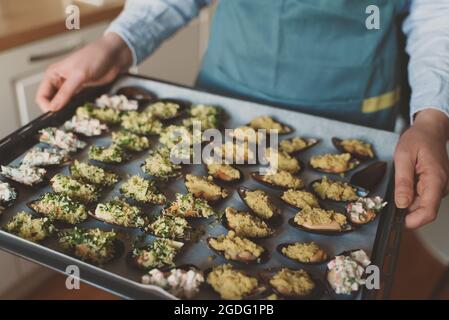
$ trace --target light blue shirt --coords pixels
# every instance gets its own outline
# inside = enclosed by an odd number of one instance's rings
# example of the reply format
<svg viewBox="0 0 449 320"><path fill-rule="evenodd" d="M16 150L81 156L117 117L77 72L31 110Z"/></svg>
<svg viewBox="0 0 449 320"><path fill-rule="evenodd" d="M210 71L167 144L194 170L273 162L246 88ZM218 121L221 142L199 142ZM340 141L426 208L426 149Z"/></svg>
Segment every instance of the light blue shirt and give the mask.
<svg viewBox="0 0 449 320"><path fill-rule="evenodd" d="M403 30L407 37L406 52L410 55L409 70L409 80L412 90L410 110L411 122L416 113L422 110L432 108L442 111L449 117L449 0L409 0L408 7L403 9L408 15L403 25ZM151 54L163 41L198 15L201 8L209 4L212 0L127 0L124 10L112 23L106 32L113 32L118 34L126 43L132 52L134 65L138 64Z"/></svg>

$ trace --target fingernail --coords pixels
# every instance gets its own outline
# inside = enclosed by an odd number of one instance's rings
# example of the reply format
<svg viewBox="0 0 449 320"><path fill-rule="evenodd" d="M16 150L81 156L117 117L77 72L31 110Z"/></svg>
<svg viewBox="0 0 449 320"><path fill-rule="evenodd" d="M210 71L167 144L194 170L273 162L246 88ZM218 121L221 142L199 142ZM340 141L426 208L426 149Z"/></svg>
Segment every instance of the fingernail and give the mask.
<svg viewBox="0 0 449 320"><path fill-rule="evenodd" d="M403 196L399 196L396 201L398 207L403 208L407 207L409 203L409 201L408 197Z"/></svg>

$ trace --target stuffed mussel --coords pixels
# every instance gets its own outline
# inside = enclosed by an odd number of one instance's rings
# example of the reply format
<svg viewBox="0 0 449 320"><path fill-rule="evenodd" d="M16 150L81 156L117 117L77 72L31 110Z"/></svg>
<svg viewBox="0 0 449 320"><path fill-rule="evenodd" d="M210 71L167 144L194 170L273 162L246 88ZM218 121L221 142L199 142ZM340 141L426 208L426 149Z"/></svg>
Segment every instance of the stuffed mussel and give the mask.
<svg viewBox="0 0 449 320"><path fill-rule="evenodd" d="M324 249L314 242L296 242L294 243L287 243L281 244L277 246L277 251L281 254L289 259L302 264L320 264L328 261L328 255Z"/></svg>
<svg viewBox="0 0 449 320"><path fill-rule="evenodd" d="M49 218L53 221L61 222L73 225L83 222L88 218L88 210L85 205L72 200L69 196L57 193L45 193L40 198L29 203L28 206L37 213Z"/></svg>
<svg viewBox="0 0 449 320"><path fill-rule="evenodd" d="M265 263L269 258L268 250L263 247L246 238L237 236L235 232L231 230L227 235L221 235L215 238L211 237L207 239L208 246L214 251L224 257L228 260L240 262L245 264L258 263Z"/></svg>
<svg viewBox="0 0 449 320"><path fill-rule="evenodd" d="M334 211L317 208L312 208L308 207L310 208L305 208L299 212L294 217L289 220L290 225L301 230L306 231L313 233L328 234L340 234L346 232L352 231L353 229L349 223L347 218L344 214L338 213Z"/></svg>
<svg viewBox="0 0 449 320"><path fill-rule="evenodd" d="M349 153L354 157L361 160L370 160L375 158L375 154L372 145L362 140L356 139L340 139L335 137L332 138L332 142L337 149L338 150L343 153Z"/></svg>
<svg viewBox="0 0 449 320"><path fill-rule="evenodd" d="M155 240L148 244L141 246L135 248L131 253L129 258L132 265L142 270L148 271L155 268L161 268L169 266L174 266L176 256L184 245L184 243L168 239L156 238Z"/></svg>
<svg viewBox="0 0 449 320"><path fill-rule="evenodd" d="M209 285L219 294L222 299L229 300L235 300L250 299L255 297L265 291L266 289L258 278L248 275L241 270L235 268L230 264L224 264L214 267L207 275L206 280Z"/></svg>
<svg viewBox="0 0 449 320"><path fill-rule="evenodd" d="M100 196L99 189L93 185L81 182L71 177L60 174L56 174L50 181L50 184L54 192L59 193L66 195L75 200L88 203L97 201Z"/></svg>
<svg viewBox="0 0 449 320"><path fill-rule="evenodd" d="M261 219L247 212L243 212L235 210L234 208L229 207L225 209L225 214L223 217L223 223L225 227L229 230L233 230L239 237L252 238L266 238L271 236L274 234L274 230L265 222Z"/></svg>
<svg viewBox="0 0 449 320"><path fill-rule="evenodd" d="M354 169L361 163L356 159L352 158L351 154L347 153L342 154L327 154L315 155L310 158L309 164L314 170L325 173L342 174Z"/></svg>
<svg viewBox="0 0 449 320"><path fill-rule="evenodd" d="M351 250L338 255L327 264L326 279L328 285L331 291L336 298L354 298L365 283L364 275L366 267L372 263L364 250Z"/></svg>
<svg viewBox="0 0 449 320"><path fill-rule="evenodd" d="M81 229L76 227L73 229L65 230L59 233L59 244L62 250L73 256L82 260L88 262L98 265L102 265L122 255L124 251L124 244L118 239L117 234L114 230L110 231L104 231L98 228L90 229Z"/></svg>
<svg viewBox="0 0 449 320"><path fill-rule="evenodd" d="M281 216L281 210L275 206L269 196L265 191L258 189L252 190L242 186L238 188L238 193L242 200L251 210L256 216L264 220L271 221L278 220Z"/></svg>
<svg viewBox="0 0 449 320"><path fill-rule="evenodd" d="M321 179L313 181L311 184L311 188L318 197L323 200L329 200L339 202L345 202L354 201L361 197L365 197L370 193L364 189L350 184L342 181L330 179L326 176Z"/></svg>
<svg viewBox="0 0 449 320"><path fill-rule="evenodd" d="M72 177L76 179L84 182L90 184L102 187L110 187L119 181L119 176L115 173L98 166L76 160L75 160L69 169Z"/></svg>
<svg viewBox="0 0 449 320"><path fill-rule="evenodd" d="M261 174L257 172L252 172L250 175L254 180L269 187L284 190L292 189L299 190L304 188L304 184L303 180L295 176L289 172L282 170L276 171L271 171L265 174Z"/></svg>
<svg viewBox="0 0 449 320"><path fill-rule="evenodd" d="M387 203L383 201L381 197L377 196L373 198L360 198L354 202L352 202L346 205L346 211L348 215L350 222L356 225L362 225L366 224L375 220L379 212L385 207Z"/></svg>

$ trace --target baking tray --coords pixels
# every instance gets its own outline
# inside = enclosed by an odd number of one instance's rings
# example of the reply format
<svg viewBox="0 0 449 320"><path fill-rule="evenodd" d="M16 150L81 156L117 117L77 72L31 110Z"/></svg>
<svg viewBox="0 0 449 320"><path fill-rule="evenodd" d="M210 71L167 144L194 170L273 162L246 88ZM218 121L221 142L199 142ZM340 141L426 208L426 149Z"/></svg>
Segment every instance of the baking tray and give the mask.
<svg viewBox="0 0 449 320"><path fill-rule="evenodd" d="M390 132L372 129L255 103L217 95L154 79L127 74L121 77L111 85L87 89L72 99L68 106L59 112L45 114L0 141L0 164L17 164L28 149L38 143L36 136L39 129L51 126L61 126L64 121L70 118L77 106L94 99L103 93L112 93L122 86L136 86L145 88L157 94L158 98L177 98L187 100L193 103L213 104L221 107L227 115L225 128L232 128L246 123L254 117L260 115L271 115L294 128L294 132L281 138L297 135L317 138L322 140L320 144L300 154L299 158L305 165L312 154L335 151L330 139L333 135L342 138L360 138L373 143L378 159L388 163L386 176L373 193L385 197L389 204L377 220L350 233L336 236L318 235L300 231L288 225L287 220L295 215L295 210L282 203L279 199L281 192L262 186L249 178L249 172L257 169L256 165L240 166L245 176L245 180L237 185L260 188L270 193L283 212L284 220L275 237L259 242L271 252L271 258L266 264L244 268L251 273L256 273L265 268L284 266L294 268L300 266L276 253L275 246L280 243L298 241L315 241L320 244L332 255L348 250L358 248L364 249L371 257L372 261L382 269L382 291L364 290L358 295L357 299L371 299L378 296L381 291L383 298L387 297L392 284L392 277L398 252L403 215L392 204L392 180L393 172L392 157L398 136ZM49 240L40 245L30 242L0 230L0 248L11 253L63 273L70 264L79 266L81 280L124 298L135 299L173 299L174 297L158 287L140 285L140 278L143 273L132 268L126 263L126 255L101 268L68 256L59 250L55 239ZM222 257L209 258L215 254L206 246L205 239L209 236L215 236L226 232L225 228L219 223L202 222L198 221L193 224L207 232L197 243L187 243L176 260L176 264L194 264L204 270L211 266L226 262ZM27 202L50 190L49 186L36 190L19 188L19 197L14 206L6 210L0 217L0 228L17 212L23 210L30 212L26 207ZM119 194L119 189L127 174L143 174L139 166L147 156L145 152L135 156L125 165L113 167L122 176L122 181L111 190L104 192L100 201L105 201ZM140 231L131 232L90 219L79 227L99 227L106 230L114 229L127 234L126 252L131 251L131 243L140 235ZM216 206L216 210L223 210L227 205L240 209L246 209L234 187L232 195L225 201ZM169 183L163 190L172 201L176 192L186 192L182 179ZM325 264L318 266L306 266L303 268L324 281ZM306 168L300 175L307 183L323 176ZM85 139L89 144L107 144L110 140L110 136ZM206 174L202 165L189 165L184 172ZM219 298L210 290L203 290L197 298ZM145 207L145 212L151 215L159 213L161 206ZM81 160L87 158L87 148L73 157ZM68 173L68 167L53 170L52 174L59 172ZM344 179L349 179L352 173L346 175ZM362 165L357 171L366 165Z"/></svg>

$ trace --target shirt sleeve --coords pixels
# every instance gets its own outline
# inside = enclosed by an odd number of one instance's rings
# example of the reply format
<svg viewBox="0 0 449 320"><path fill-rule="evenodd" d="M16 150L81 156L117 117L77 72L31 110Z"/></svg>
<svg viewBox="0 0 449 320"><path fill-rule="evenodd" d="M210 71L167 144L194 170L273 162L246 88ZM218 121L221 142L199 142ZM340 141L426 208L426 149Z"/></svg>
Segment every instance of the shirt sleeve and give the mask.
<svg viewBox="0 0 449 320"><path fill-rule="evenodd" d="M403 30L407 37L407 51L410 56L409 68L409 81L411 86L412 92L410 111L411 122L413 122L414 115L418 112L425 109L436 109L442 111L449 117L449 0L414 0L410 2L410 12L403 25Z"/></svg>
<svg viewBox="0 0 449 320"><path fill-rule="evenodd" d="M192 19L198 15L200 9L210 3L212 0L127 0L124 9L121 13L111 24L108 28L105 33L113 32L119 35L125 42L131 50L133 58L133 65L137 65L153 52L161 43L161 42L169 37L180 28L185 25Z"/></svg>

